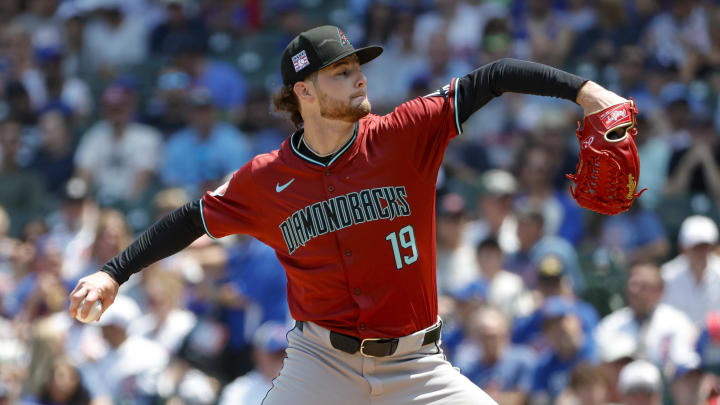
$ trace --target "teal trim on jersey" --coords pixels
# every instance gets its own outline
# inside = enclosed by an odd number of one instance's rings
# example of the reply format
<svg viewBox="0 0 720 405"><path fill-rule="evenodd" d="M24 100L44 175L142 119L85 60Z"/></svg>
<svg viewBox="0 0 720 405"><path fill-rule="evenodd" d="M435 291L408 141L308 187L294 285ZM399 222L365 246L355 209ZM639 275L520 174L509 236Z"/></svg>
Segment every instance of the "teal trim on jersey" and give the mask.
<svg viewBox="0 0 720 405"><path fill-rule="evenodd" d="M459 117L457 101L457 86L458 80L457 78L453 78L453 89L454 109L455 121L457 133L459 136L462 132L462 128L459 122Z"/></svg>
<svg viewBox="0 0 720 405"><path fill-rule="evenodd" d="M200 206L201 218L205 232L210 238L216 240L217 238L212 235L209 231L207 227L206 222L204 217L203 202L201 197L200 202Z"/></svg>
<svg viewBox="0 0 720 405"><path fill-rule="evenodd" d="M359 124L360 123L356 122L354 132L352 137L350 141L348 141L344 147L336 153L334 157L326 164L313 159L302 154L302 152L297 149L291 139L290 145L295 154L307 161L314 164L319 165L323 167L328 167L334 163L354 142L356 138L358 133Z"/></svg>

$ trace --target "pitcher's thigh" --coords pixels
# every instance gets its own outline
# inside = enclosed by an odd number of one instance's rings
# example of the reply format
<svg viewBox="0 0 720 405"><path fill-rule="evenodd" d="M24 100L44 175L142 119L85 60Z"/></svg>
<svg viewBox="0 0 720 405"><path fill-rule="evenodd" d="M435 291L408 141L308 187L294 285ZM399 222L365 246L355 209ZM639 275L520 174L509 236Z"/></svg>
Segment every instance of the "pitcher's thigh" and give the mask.
<svg viewBox="0 0 720 405"><path fill-rule="evenodd" d="M423 405L498 405L495 401L476 385L463 375L440 355L436 355L423 359L418 363L409 366L404 379L400 373L394 373L392 377L388 375L384 385L384 393L373 400L373 405L398 405L402 404Z"/></svg>
<svg viewBox="0 0 720 405"><path fill-rule="evenodd" d="M273 385L261 405L285 405L289 404L298 405L336 404L341 405L370 405L369 396L369 387L366 381L359 376L355 376L340 364L332 364L332 359L325 359L321 360L314 355L302 350L287 348L288 356L285 360L283 368L279 376L273 380Z"/></svg>

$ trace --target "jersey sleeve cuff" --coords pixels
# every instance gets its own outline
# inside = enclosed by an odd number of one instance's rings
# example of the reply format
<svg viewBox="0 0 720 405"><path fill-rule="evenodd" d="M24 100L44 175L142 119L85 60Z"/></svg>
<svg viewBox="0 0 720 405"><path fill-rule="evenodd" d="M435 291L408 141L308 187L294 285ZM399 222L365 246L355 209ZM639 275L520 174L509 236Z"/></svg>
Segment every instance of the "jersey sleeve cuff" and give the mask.
<svg viewBox="0 0 720 405"><path fill-rule="evenodd" d="M213 234L209 231L204 215L204 209L203 200L201 197L200 202L200 210L201 218L203 226L205 232L210 238L215 240L219 239L212 235Z"/></svg>
<svg viewBox="0 0 720 405"><path fill-rule="evenodd" d="M462 132L462 128L461 124L459 120L458 99L458 95L457 88L458 78L452 78L451 83L451 88L453 108L454 119L456 130L457 135L460 135Z"/></svg>

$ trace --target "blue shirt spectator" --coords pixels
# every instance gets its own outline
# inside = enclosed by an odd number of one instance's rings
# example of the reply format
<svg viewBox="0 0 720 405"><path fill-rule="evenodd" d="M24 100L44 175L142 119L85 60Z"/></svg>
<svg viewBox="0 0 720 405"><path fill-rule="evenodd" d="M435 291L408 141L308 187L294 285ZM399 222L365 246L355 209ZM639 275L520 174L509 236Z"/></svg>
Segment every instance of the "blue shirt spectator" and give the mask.
<svg viewBox="0 0 720 405"><path fill-rule="evenodd" d="M635 204L630 210L617 215L606 218L602 228L602 241L603 245L613 250L618 250L624 254L628 262L649 261L658 261L664 258L669 248L669 243L663 226L658 216L654 212L643 209L641 205Z"/></svg>
<svg viewBox="0 0 720 405"><path fill-rule="evenodd" d="M596 354L595 345L591 334L585 332L580 319L572 302L562 297L552 297L545 302L541 309L542 329L544 337L550 342L550 348L540 355L533 380L532 388L533 402L543 403L547 397L552 401L566 388L573 368L582 363L594 364L596 360Z"/></svg>
<svg viewBox="0 0 720 405"><path fill-rule="evenodd" d="M460 347L455 363L460 366L463 373L472 381L485 390L497 401L504 404L515 404L524 403L531 388L536 358L534 353L529 348L520 346L510 345L509 334L509 322L503 313L491 307L483 307L468 315L468 336Z"/></svg>
<svg viewBox="0 0 720 405"><path fill-rule="evenodd" d="M717 374L720 373L720 311L714 311L707 315L704 325L696 344L696 350L700 356L701 364L704 369Z"/></svg>
<svg viewBox="0 0 720 405"><path fill-rule="evenodd" d="M532 386L534 367L535 369L536 356L531 350L525 347L516 345L510 345L505 351L502 358L498 359L495 363L487 364L481 361L476 363L474 366L463 371L466 376L477 385L484 389L499 389L503 391L522 391L526 392L530 390Z"/></svg>
<svg viewBox="0 0 720 405"><path fill-rule="evenodd" d="M574 291L579 294L584 288L585 284L575 248L566 240L560 237L548 235L543 235L544 223L544 217L541 212L534 210L520 212L517 217L518 222L517 230L520 247L518 251L508 256L504 267L509 271L518 274L529 288L533 288L537 285L538 269L542 260L549 256L555 256L560 260L564 273L568 275Z"/></svg>
<svg viewBox="0 0 720 405"><path fill-rule="evenodd" d="M205 183L218 180L231 173L244 164L250 159L251 146L243 134L230 124L217 121L208 90L203 88L197 88L190 94L190 100L193 105L190 117L190 125L184 129L170 137L166 144L164 160L161 172L163 182L170 186L183 186L189 188L191 193L197 191L203 191Z"/></svg>
<svg viewBox="0 0 720 405"><path fill-rule="evenodd" d="M263 323L267 321L276 321L284 324L289 318L286 290L286 278L285 271L278 260L273 249L253 238L249 238L241 243L230 248L228 262L228 274L229 282L239 294L250 301L243 310L225 310L225 319L231 329L230 338L230 346L238 348L247 346L256 329Z"/></svg>

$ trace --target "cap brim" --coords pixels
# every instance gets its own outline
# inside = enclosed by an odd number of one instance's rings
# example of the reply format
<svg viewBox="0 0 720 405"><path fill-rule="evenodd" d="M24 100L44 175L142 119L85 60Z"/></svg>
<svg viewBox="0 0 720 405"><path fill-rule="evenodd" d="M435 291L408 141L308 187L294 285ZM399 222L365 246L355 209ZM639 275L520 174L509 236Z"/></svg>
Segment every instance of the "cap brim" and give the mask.
<svg viewBox="0 0 720 405"><path fill-rule="evenodd" d="M361 65L371 61L376 58L382 54L384 49L380 46L367 46L369 47L358 48L339 55L319 68L317 69L320 70L329 66L353 54L356 54Z"/></svg>

